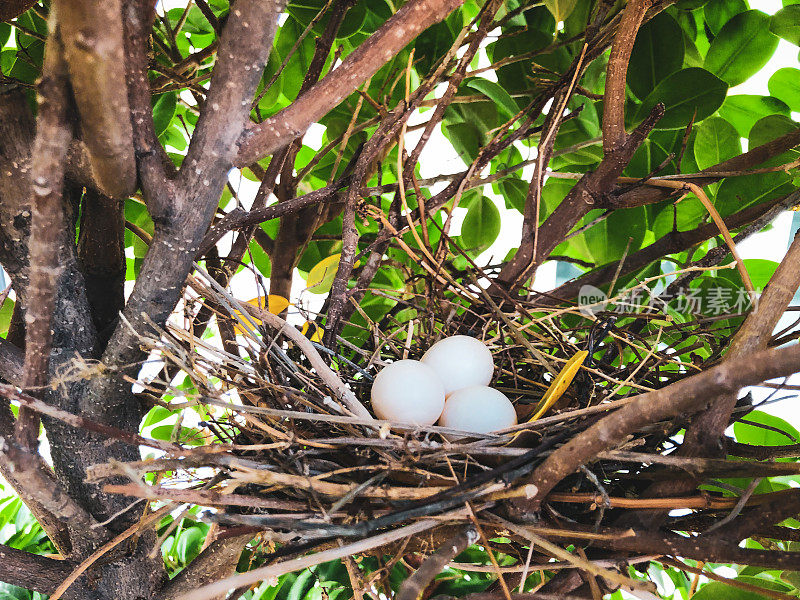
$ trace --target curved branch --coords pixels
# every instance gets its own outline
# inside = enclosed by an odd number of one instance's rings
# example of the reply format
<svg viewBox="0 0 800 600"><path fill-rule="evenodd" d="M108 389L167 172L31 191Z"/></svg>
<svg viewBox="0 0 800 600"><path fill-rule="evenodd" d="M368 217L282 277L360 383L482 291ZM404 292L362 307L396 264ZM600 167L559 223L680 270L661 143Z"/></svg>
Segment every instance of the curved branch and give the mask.
<svg viewBox="0 0 800 600"><path fill-rule="evenodd" d="M80 551L90 550L107 538L107 529L97 526L96 520L74 500L68 495L46 469L45 465L37 455L32 454L0 437L0 454L16 483L23 486L20 495L24 498L29 497L60 521L70 527L70 539L73 549Z"/></svg>
<svg viewBox="0 0 800 600"><path fill-rule="evenodd" d="M464 0L412 0L403 5L390 19L357 48L335 69L283 111L248 129L239 141L239 151L235 161L236 166L246 166L274 152L304 133L307 128L334 108L424 30L443 19L462 4Z"/></svg>
<svg viewBox="0 0 800 600"><path fill-rule="evenodd" d="M787 348L769 350L727 361L707 371L654 391L639 395L634 401L580 433L555 451L532 473L528 481L537 487L536 495L530 500L518 501L516 505L524 511L537 510L544 498L563 478L571 474L581 465L593 459L598 453L613 447L620 443L630 434L651 423L671 418L682 413L699 411L721 393L734 393L742 387L800 370L800 345Z"/></svg>

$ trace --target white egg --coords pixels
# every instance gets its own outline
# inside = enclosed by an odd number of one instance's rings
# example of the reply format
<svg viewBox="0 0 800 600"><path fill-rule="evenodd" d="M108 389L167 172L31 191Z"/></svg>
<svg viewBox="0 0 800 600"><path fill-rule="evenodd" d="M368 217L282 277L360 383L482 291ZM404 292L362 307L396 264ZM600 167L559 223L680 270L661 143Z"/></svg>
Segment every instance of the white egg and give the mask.
<svg viewBox="0 0 800 600"><path fill-rule="evenodd" d="M446 400L444 410L439 420L439 425L463 431L478 433L489 433L517 424L517 417L515 409L510 401L502 392L486 386L472 386L453 392Z"/></svg>
<svg viewBox="0 0 800 600"><path fill-rule="evenodd" d="M488 385L492 378L494 370L493 359L491 353L485 344L479 340L468 336L457 335L445 338L434 344L422 357L421 361L432 368L444 383L446 394L471 386L480 385Z"/></svg>
<svg viewBox="0 0 800 600"><path fill-rule="evenodd" d="M371 400L373 409L377 418L399 423L406 423L425 426L434 424L442 413L445 397L444 387L437 375L430 367L416 360L400 360L389 365L379 372L374 381L371 392Z"/></svg>

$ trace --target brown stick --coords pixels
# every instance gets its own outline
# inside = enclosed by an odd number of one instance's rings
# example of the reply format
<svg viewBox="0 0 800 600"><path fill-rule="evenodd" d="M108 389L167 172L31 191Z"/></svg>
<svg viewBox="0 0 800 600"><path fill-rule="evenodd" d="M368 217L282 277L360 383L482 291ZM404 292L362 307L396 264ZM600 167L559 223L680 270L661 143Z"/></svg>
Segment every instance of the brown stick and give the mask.
<svg viewBox="0 0 800 600"><path fill-rule="evenodd" d="M760 349L766 348L776 325L800 286L800 238L796 236L787 253L770 280L754 311L749 314L731 342L726 357L726 362L745 357ZM728 424L737 399L735 394L726 394L718 397L707 410L700 414L688 427L681 454L695 454L710 455L719 454L722 450L720 441Z"/></svg>
<svg viewBox="0 0 800 600"><path fill-rule="evenodd" d="M501 285L513 291L519 288L524 282L550 254L572 228L597 202L613 185L640 145L663 114L663 105L657 105L645 121L629 136L624 129L626 79L628 65L635 38L647 10L651 4L650 0L630 0L625 8L613 43L608 66L604 102L603 137L604 157L597 169L581 178L542 226L538 228L538 215L526 214L525 233L533 232L533 236L525 235L514 258L503 266L497 280ZM527 205L530 198L526 202L526 211L532 210Z"/></svg>
<svg viewBox="0 0 800 600"><path fill-rule="evenodd" d="M39 457L30 453L8 441L0 438L0 457L10 465L10 470L16 479L24 482L26 492L32 496L42 507L62 522L70 526L70 541L74 550L81 552L89 551L108 537L106 529L98 526L94 518L64 491L51 475L46 471L46 467Z"/></svg>

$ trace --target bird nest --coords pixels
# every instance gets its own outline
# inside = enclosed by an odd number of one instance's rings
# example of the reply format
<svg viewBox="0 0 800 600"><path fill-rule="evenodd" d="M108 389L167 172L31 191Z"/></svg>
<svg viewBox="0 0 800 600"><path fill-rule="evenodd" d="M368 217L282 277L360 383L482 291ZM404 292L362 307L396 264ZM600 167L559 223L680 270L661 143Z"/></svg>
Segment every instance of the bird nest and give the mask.
<svg viewBox="0 0 800 600"><path fill-rule="evenodd" d="M393 308L375 320L359 307L335 347L325 347L309 327L304 331L261 307L238 299L201 274L191 282L199 302L212 310L221 336L201 333L175 323L140 340L164 366L157 376L138 383L155 405L145 423L144 435L156 431L158 419L172 415L165 442L151 443L164 455L132 464L98 465L89 475L98 481L125 474L130 480L105 485L106 491L206 507L199 515L220 530L250 531L260 544L254 551L260 579L335 558L380 555L385 567L370 584L374 589L399 560L409 567L428 566L407 587L424 586L446 565L459 577L472 572L472 581L512 588L531 573L530 585L540 585L560 569L578 568L599 577L601 587L644 586L625 566L660 556L645 543L646 515L655 510L663 514L662 536L690 535L772 498L737 492L729 478L797 474L797 464L691 459L672 455L685 424L681 419L654 422L597 455L559 483L533 511L525 508L539 488L531 475L554 449L639 395L695 374L717 362L741 316L680 315L669 305L634 298L650 281L593 307L564 306L537 294L515 301L470 284L419 282L417 294L375 290L373 296L392 299ZM439 338L458 333L480 338L492 351L496 365L492 386L506 394L515 405L520 425L487 435L373 420L370 405L370 384L382 366L402 358L418 358ZM691 493L679 498L652 497L653 484L694 482ZM739 402L736 418L753 409L749 396ZM482 553L455 556L473 543L479 543ZM458 281L478 281L482 273L465 272ZM187 316L198 308L187 301Z"/></svg>

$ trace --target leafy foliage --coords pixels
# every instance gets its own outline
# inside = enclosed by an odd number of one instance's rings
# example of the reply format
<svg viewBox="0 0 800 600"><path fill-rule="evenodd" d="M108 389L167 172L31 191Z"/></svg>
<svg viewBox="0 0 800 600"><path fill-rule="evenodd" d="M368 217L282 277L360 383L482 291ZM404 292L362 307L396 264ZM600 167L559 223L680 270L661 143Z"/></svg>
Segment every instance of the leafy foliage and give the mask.
<svg viewBox="0 0 800 600"><path fill-rule="evenodd" d="M571 197L580 178L605 166L602 131L611 32L605 29L624 5L619 1L603 19L596 15L610 3L587 0L506 1L490 19L480 46L452 82L449 105L440 104L446 85L490 5L469 0L390 57L357 91L346 89L339 104L318 118L313 135L298 138L292 150L238 168L219 200L215 224L246 208L278 155L286 160L263 202L284 202L326 189L332 192L326 203L238 229L243 250L232 262L233 281L273 313L291 312L305 336L323 352L325 312L333 303L334 280L348 260L346 317L326 359L365 402L374 361L418 354L419 345L462 325L497 341L504 358L501 382L516 393L521 380L528 387L514 398L523 417L551 378L530 358L512 353L524 345L494 320L479 321L478 281L497 281L521 245L515 241L506 257L494 255L495 245L509 235L506 222L524 215L531 237L557 228L548 218ZM637 30L623 99L626 130L642 127L661 104L665 111L611 185L591 199L599 204L581 214L541 260L571 266L575 278L617 298L617 308L646 280L663 292L686 269L728 261L721 230L699 235L712 221L699 196L682 189L680 202L666 192L654 200L626 206L620 199L648 188L643 181L709 170L798 129L800 68L783 67L769 76L769 96L731 91L762 72L782 41L800 45L800 5L788 3L772 16L745 0L682 0L665 4ZM600 338L597 323L574 311L552 317L538 304L525 276L491 307L504 316L508 297L526 307L514 315L547 359L566 362L578 347L590 349L595 371L576 382L587 398L615 399L667 384L719 361L744 314L732 304L745 285L739 272L702 267L654 313L616 312ZM249 444L259 433L247 429L242 420L195 400L210 389L230 393L266 361L278 374L245 399L256 406L275 401L282 410L320 410L318 368L291 368L302 354L278 336L270 339L264 323L220 302L213 305L214 325L194 339L195 329L171 342L216 344L226 318L232 322L225 373L207 372L179 352L166 357L158 402L141 421L140 433L152 439L191 447L230 442ZM182 164L199 119L214 66L220 26L231 16L227 0L166 9L153 24L149 70L154 132L175 167ZM277 115L306 94L304 81L318 60L323 76L354 54L405 3L386 0L354 0L323 47L332 19L331 2L298 0L288 3L250 111L254 124ZM699 179L716 213L729 220L733 235L775 206L789 208L788 197L797 190L797 149L789 149L765 160ZM0 26L2 80L22 86L32 105L45 51L47 3ZM355 595L346 563L335 560L246 589L244 600L347 600ZM415 117L442 116L432 132L451 169L429 170L442 156L425 155L408 168L418 136L386 144L363 169L358 207L344 206L360 158L384 133L392 109L419 101ZM459 597L485 591L497 578L488 565L519 566L526 560L509 541L493 541L491 546L471 546L433 582L430 593ZM196 507L177 521L168 516L159 525L162 555L170 577L182 572L203 550L210 528ZM126 281L136 282L160 225L139 194L124 199ZM40 555L56 551L19 499L10 496L0 503L0 543ZM736 443L762 447L800 444L800 434L793 424L751 407L732 427ZM408 563L375 552L348 566L387 595L397 591L408 575ZM650 572L628 571L632 579L657 582L660 596L688 598L691 583L681 570L651 562ZM797 572L738 569L735 581L787 594L799 593ZM758 593L704 580L692 599L756 600ZM263 565L274 547L254 538L238 563L241 572ZM764 288L778 267L772 260L748 260L743 263L755 288ZM748 488L756 477L711 480L705 489L721 498ZM663 438L642 440L652 452L668 453L678 442L679 423L667 423ZM196 260L207 271L217 274L231 245L227 239ZM755 493L787 489L800 483L797 476L764 477ZM628 489L598 468L599 482L620 496L640 494L645 486ZM518 586L524 593L555 575L539 568ZM0 600L40 597L20 588L0 583ZM0 333L7 336L14 300L0 306ZM717 293L718 305L694 306L688 296ZM572 301L578 293L561 280L552 297ZM534 194L530 185L535 166L550 171ZM279 280L286 295L300 277L302 294L290 298L274 293ZM793 542L771 538L763 544L794 551ZM632 366L655 355L661 363L652 370ZM180 308L197 322L193 295ZM286 470L302 472L305 458L294 457ZM445 185L461 181L456 193L440 198ZM551 130L554 105L567 111ZM587 480L574 478L568 481L589 494ZM460 562L486 567L477 572L457 568ZM293 432L279 443L308 442ZM195 369L178 379L182 359ZM367 471L367 460L340 469ZM327 445L304 445L303 457ZM286 427L284 415L264 427ZM235 360L247 365L232 380ZM577 509L569 518L589 522ZM452 483L450 472L432 475ZM403 123L404 133L423 126ZM578 392L564 401L579 405ZM207 314L201 332L213 321Z"/></svg>

